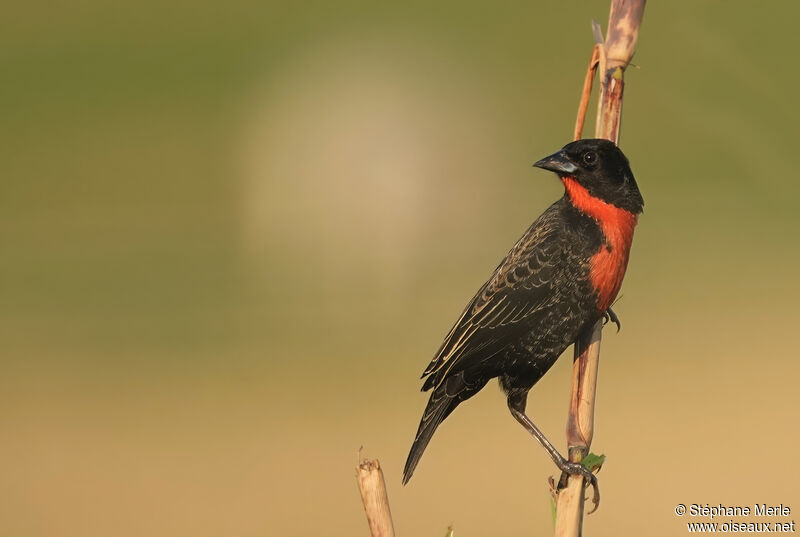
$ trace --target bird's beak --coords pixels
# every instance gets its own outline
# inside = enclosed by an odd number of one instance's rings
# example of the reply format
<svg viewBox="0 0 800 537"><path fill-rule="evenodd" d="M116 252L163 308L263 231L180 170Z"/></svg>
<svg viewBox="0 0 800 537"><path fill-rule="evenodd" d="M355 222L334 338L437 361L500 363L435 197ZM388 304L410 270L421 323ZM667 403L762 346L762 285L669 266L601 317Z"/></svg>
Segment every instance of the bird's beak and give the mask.
<svg viewBox="0 0 800 537"><path fill-rule="evenodd" d="M534 163L533 166L558 173L559 174L571 174L577 171L577 167L572 163L564 150L561 150Z"/></svg>

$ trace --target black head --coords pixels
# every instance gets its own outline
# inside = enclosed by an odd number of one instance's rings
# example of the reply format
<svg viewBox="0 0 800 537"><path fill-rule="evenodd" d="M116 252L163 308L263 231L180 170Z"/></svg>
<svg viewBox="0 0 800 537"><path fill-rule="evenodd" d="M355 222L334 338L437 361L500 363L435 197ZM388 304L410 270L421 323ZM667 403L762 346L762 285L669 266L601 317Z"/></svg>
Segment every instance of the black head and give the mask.
<svg viewBox="0 0 800 537"><path fill-rule="evenodd" d="M618 207L637 214L642 212L644 203L626 157L613 142L603 139L581 139L565 146L559 151L535 163L534 166L555 172L561 177L572 177L593 196Z"/></svg>

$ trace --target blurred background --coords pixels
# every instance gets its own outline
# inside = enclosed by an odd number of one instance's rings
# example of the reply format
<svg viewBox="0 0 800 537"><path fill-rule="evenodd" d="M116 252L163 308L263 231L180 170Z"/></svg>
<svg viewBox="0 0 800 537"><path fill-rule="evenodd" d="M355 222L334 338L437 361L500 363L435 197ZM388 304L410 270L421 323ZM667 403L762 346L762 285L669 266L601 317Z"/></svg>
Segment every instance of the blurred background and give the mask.
<svg viewBox="0 0 800 537"><path fill-rule="evenodd" d="M0 378L0 534L11 536L278 536L368 534L354 478L359 446L384 466L398 535L443 535L450 523L459 535L546 535L552 531L546 477L556 472L545 453L510 416L494 383L452 415L439 430L408 487L399 486L402 466L426 400L417 379L462 308L531 221L563 192L558 180L530 164L568 142L592 42L590 20L606 23L609 2L408 2L392 5L357 0L330 2L109 2L7 4L0 26L0 247L2 374ZM673 511L676 503L743 505L766 502L800 508L793 449L798 441L797 343L800 256L797 157L797 4L786 1L766 12L746 2L686 1L649 3L626 89L622 143L646 200L621 298L615 307L624 328L603 338L594 450L609 457L599 477L604 503L584 524L588 535L681 535L687 529ZM570 371L570 358L562 359L530 395L529 413L563 449Z"/></svg>

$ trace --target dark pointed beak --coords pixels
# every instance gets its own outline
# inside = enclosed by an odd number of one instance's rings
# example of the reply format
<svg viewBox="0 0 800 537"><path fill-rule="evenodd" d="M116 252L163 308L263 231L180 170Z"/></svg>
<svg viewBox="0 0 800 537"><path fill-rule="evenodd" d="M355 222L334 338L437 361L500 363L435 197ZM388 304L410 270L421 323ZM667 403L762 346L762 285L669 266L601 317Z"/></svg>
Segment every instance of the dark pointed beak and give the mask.
<svg viewBox="0 0 800 537"><path fill-rule="evenodd" d="M564 150L561 150L534 163L532 166L555 172L561 175L568 175L577 171L577 167L571 162Z"/></svg>

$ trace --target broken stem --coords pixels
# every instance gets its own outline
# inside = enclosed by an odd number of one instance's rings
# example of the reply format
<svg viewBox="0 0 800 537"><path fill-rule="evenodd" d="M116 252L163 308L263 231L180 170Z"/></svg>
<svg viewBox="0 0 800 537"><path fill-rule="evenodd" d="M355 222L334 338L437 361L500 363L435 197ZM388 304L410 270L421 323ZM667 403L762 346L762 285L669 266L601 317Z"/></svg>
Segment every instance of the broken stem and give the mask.
<svg viewBox="0 0 800 537"><path fill-rule="evenodd" d="M361 460L357 468L357 479L370 531L372 537L394 537L394 530L383 473L378 460L365 460Z"/></svg>

